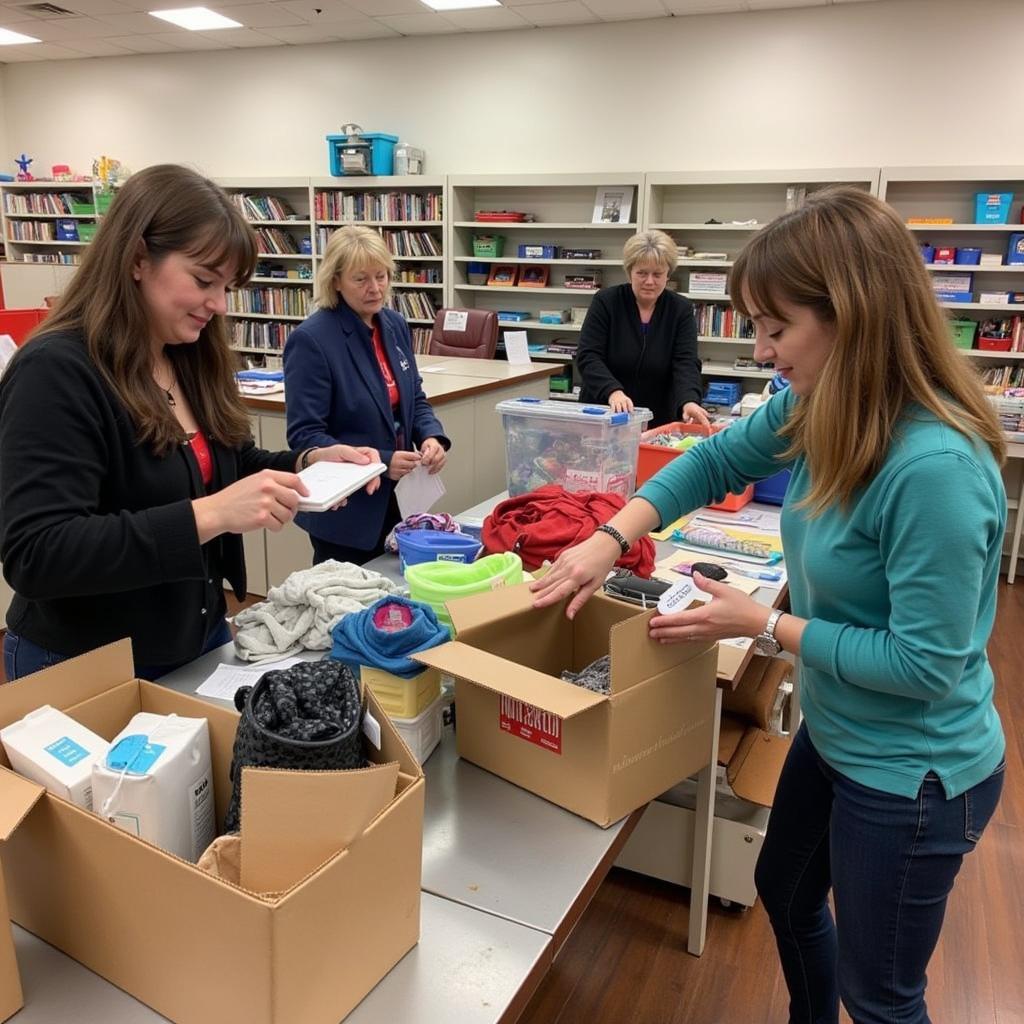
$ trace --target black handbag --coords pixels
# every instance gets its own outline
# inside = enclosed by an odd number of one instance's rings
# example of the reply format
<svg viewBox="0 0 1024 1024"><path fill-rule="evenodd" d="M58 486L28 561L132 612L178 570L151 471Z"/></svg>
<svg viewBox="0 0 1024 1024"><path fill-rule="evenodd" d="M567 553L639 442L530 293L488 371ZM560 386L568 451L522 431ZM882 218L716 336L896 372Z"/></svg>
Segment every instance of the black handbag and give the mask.
<svg viewBox="0 0 1024 1024"><path fill-rule="evenodd" d="M253 687L242 687L235 694L235 704L241 714L236 735L230 772L232 792L224 823L224 832L237 832L240 826L241 780L243 766L316 771L360 768L364 766L361 736L363 712L358 681L348 667L334 660L298 663L287 670L276 670L265 673Z"/></svg>

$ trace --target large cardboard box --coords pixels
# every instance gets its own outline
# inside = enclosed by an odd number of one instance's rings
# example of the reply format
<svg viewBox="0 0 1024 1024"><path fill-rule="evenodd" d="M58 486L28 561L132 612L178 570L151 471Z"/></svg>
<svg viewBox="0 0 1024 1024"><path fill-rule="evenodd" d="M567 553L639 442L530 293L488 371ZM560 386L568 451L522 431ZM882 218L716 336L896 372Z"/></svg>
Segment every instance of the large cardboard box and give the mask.
<svg viewBox="0 0 1024 1024"><path fill-rule="evenodd" d="M421 769L369 693L369 706L381 726L381 747L371 758L378 764L362 772L309 773L244 769L240 885L223 880L146 842L0 768L0 825L23 817L1 850L12 919L179 1024L240 1021L252 1024L337 1024L418 940L424 783ZM47 702L109 740L138 710L205 718L209 721L217 818L222 821L230 793L229 769L238 715L233 712L134 678L129 642L123 641L0 688L0 726Z"/></svg>
<svg viewBox="0 0 1024 1024"><path fill-rule="evenodd" d="M714 714L717 655L715 644L658 644L648 637L648 622L655 613L598 594L569 622L562 603L536 611L526 584L453 601L448 607L458 639L414 656L456 677L457 751L464 758L606 828L709 762ZM598 694L559 679L562 669L579 670L607 653L611 663L611 696Z"/></svg>

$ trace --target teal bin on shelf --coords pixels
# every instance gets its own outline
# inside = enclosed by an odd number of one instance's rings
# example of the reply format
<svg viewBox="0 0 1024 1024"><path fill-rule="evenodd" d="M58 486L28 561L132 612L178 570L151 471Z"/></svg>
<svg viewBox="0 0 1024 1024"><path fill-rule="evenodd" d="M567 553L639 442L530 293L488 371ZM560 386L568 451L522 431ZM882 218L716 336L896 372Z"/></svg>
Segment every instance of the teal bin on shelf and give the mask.
<svg viewBox="0 0 1024 1024"><path fill-rule="evenodd" d="M1014 193L975 193L976 203L975 222L979 224L1004 224L1008 222Z"/></svg>
<svg viewBox="0 0 1024 1024"><path fill-rule="evenodd" d="M385 176L394 174L394 149L398 140L398 136L382 133L362 132L358 138L369 143L371 148L370 157L370 174L376 176ZM328 134L326 138L329 151L330 175L335 176L346 176L342 165L341 150L349 140L348 134Z"/></svg>

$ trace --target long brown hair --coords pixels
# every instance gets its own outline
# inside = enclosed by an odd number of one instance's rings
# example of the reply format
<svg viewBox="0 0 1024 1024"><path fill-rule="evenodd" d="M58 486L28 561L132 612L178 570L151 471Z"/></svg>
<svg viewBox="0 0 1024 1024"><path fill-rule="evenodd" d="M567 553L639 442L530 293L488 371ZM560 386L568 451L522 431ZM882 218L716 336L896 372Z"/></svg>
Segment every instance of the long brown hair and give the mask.
<svg viewBox="0 0 1024 1024"><path fill-rule="evenodd" d="M182 253L208 266L235 265L237 285L249 279L257 261L255 234L218 186L190 169L176 165L154 165L133 175L119 190L80 267L48 318L34 330L33 337L67 329L83 333L90 356L123 402L137 427L139 440L163 454L184 438L182 429L152 377L152 352L146 307L132 273L140 253L157 263L172 253ZM167 346L166 353L200 426L213 440L236 447L250 436L249 420L234 379L234 359L224 318L213 316L195 344Z"/></svg>
<svg viewBox="0 0 1024 1024"><path fill-rule="evenodd" d="M1001 464L1007 451L999 423L976 375L953 345L944 312L938 303L914 239L890 206L858 189L846 186L825 188L810 195L802 208L777 218L747 244L732 267L730 289L734 306L746 316L753 310L784 322L779 303L808 307L836 330L834 344L812 392L801 398L782 432L791 441L782 458L807 457L812 488L801 503L815 516L831 505L844 505L879 471L906 408L914 402L960 433L981 439Z"/></svg>

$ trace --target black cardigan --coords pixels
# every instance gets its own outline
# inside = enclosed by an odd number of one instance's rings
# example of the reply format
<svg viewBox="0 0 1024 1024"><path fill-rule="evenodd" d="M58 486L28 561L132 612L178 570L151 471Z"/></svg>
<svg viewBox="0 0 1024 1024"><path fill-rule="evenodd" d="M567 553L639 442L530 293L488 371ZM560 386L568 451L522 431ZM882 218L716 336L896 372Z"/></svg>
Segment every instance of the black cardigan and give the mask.
<svg viewBox="0 0 1024 1024"><path fill-rule="evenodd" d="M223 580L227 577L239 599L246 593L246 577L241 535L224 534L200 546L191 500L208 493L189 445L183 444L161 458L139 442L126 409L89 358L83 339L72 332L58 332L31 341L14 359L0 382L0 560L15 595L7 615L8 628L38 645L64 655L76 655L125 636L132 637L135 662L142 665L177 664L198 656L225 611ZM249 442L234 450L210 441L215 476L209 491L220 490L244 476L265 468L293 470L296 453L268 453Z"/></svg>
<svg viewBox="0 0 1024 1024"><path fill-rule="evenodd" d="M581 401L605 404L612 392L620 389L639 407L648 407L654 415L649 427L679 420L683 404L701 401L701 364L697 348L697 330L692 302L667 289L658 298L645 340L641 334L639 310L630 283L603 288L592 300L580 334L576 362L582 380Z"/></svg>

